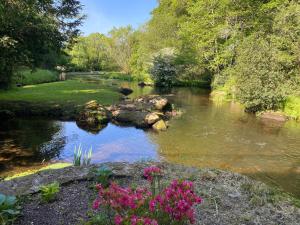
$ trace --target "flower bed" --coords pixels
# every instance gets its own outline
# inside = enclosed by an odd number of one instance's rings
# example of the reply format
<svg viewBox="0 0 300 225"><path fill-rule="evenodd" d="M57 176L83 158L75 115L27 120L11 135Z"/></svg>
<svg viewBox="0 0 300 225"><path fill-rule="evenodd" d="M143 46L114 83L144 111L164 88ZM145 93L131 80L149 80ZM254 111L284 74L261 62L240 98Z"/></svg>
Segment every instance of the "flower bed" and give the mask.
<svg viewBox="0 0 300 225"><path fill-rule="evenodd" d="M101 184L97 184L98 195L93 204L93 210L105 210L106 217L103 218L107 223L119 225L128 225L126 224L137 225L180 224L195 223L195 218L193 206L202 202L201 198L195 194L193 182L184 180L174 180L166 187L162 189L161 180L162 170L157 167L149 167L144 169L144 177L150 182L151 191L144 187L126 188L122 187L115 183L111 183L109 187L105 189ZM112 221L111 217L115 218Z"/></svg>

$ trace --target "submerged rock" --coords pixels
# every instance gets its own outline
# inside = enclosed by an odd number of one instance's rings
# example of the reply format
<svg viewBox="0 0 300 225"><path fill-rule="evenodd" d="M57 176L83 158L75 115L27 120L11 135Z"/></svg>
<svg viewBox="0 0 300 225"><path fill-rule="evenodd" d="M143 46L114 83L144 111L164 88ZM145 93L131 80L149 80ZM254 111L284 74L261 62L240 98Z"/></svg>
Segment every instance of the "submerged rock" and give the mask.
<svg viewBox="0 0 300 225"><path fill-rule="evenodd" d="M148 86L153 86L153 84L152 83L144 82L140 82L137 84L141 87Z"/></svg>
<svg viewBox="0 0 300 225"><path fill-rule="evenodd" d="M264 112L260 115L258 116L262 119L267 120L271 120L279 122L286 122L288 119L289 118L282 113L278 112L273 112L269 111L271 112Z"/></svg>
<svg viewBox="0 0 300 225"><path fill-rule="evenodd" d="M126 96L131 94L133 91L133 90L129 88L121 87L119 90L119 92Z"/></svg>

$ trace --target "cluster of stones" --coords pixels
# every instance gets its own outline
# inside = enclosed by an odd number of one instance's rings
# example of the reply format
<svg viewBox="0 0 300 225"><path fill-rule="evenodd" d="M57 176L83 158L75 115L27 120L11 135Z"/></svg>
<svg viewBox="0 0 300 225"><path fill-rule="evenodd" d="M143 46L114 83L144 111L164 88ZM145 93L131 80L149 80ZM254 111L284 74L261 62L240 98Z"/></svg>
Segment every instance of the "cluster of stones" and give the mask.
<svg viewBox="0 0 300 225"><path fill-rule="evenodd" d="M109 111L104 108L104 107L97 103L98 102L94 100L86 103L84 109L79 115L76 120L76 122L77 126L92 133L97 133L106 126L109 121L110 117L109 115Z"/></svg>
<svg viewBox="0 0 300 225"><path fill-rule="evenodd" d="M163 131L167 129L167 122L173 114L172 108L167 98L162 97L157 95L151 95L132 100L130 99L126 99L117 104L106 108L97 103L97 101L91 101L86 104L84 110L80 114L76 120L79 127L92 132L98 132L110 121L116 124L125 125L132 125L141 128L151 128L156 131Z"/></svg>

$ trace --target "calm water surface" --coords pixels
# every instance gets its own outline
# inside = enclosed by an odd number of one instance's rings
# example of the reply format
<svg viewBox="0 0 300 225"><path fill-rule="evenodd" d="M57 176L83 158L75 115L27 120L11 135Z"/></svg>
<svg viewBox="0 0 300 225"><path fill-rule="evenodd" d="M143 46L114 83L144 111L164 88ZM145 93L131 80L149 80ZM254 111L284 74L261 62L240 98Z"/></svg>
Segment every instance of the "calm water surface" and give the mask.
<svg viewBox="0 0 300 225"><path fill-rule="evenodd" d="M184 113L182 117L171 120L170 127L166 132L156 133L130 127L121 127L110 124L97 134L93 134L78 128L75 122L67 122L53 121L41 119L19 120L9 122L1 121L0 132L0 174L5 175L33 166L40 165L42 161L55 160L72 161L74 147L81 144L84 149L93 148L93 162L121 161L135 162L133 161L152 159L179 163L191 166L220 168L242 173L268 183L275 184L299 197L300 197L300 124L293 121L283 124L260 120L251 115L244 113L240 106L234 103L216 104L209 100L209 91L195 88L177 88L165 92L174 94L170 99L177 106L183 109ZM132 98L144 94L161 92L148 87L141 89L134 84L122 83L135 89Z"/></svg>

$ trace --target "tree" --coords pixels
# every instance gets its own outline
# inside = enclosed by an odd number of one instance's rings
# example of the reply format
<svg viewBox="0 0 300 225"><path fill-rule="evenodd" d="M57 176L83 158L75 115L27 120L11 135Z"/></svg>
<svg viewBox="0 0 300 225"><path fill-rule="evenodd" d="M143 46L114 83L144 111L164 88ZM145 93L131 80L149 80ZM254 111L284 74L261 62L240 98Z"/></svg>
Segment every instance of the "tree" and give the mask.
<svg viewBox="0 0 300 225"><path fill-rule="evenodd" d="M153 65L150 72L154 81L157 86L169 87L173 86L176 82L176 77L178 73L177 69L176 60L176 55L174 49L168 48L161 50L158 55L154 57L153 61Z"/></svg>
<svg viewBox="0 0 300 225"><path fill-rule="evenodd" d="M134 31L132 27L131 26L127 26L127 27L114 28L109 32L110 44L110 53L112 57L115 61L116 63L122 71L128 74L131 72L130 61L130 60L135 42L136 41L133 35Z"/></svg>
<svg viewBox="0 0 300 225"><path fill-rule="evenodd" d="M63 49L77 37L79 33L78 26L81 24L84 17L80 15L82 7L79 0L6 0L0 2L0 84L0 88L8 88L14 71L18 66L23 65L37 66L43 63L44 56L51 52L59 55Z"/></svg>
<svg viewBox="0 0 300 225"><path fill-rule="evenodd" d="M114 65L113 59L110 57L109 50L109 39L105 35L97 33L93 33L86 37L79 37L73 47L68 53L71 58L71 62L75 67L75 69L80 70L91 70L93 71L106 70L113 67Z"/></svg>

